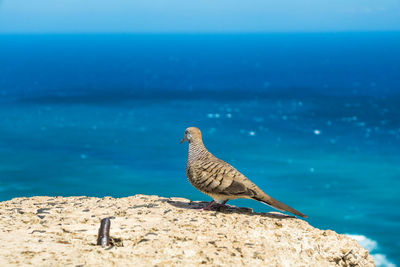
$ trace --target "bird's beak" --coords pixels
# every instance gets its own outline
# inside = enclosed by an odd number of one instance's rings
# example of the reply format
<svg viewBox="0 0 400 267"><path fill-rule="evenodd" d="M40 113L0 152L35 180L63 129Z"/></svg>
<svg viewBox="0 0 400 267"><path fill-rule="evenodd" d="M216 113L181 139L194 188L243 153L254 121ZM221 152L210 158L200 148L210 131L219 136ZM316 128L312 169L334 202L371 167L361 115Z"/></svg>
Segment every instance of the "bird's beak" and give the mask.
<svg viewBox="0 0 400 267"><path fill-rule="evenodd" d="M186 135L180 142L179 144L181 144L185 141L187 141Z"/></svg>

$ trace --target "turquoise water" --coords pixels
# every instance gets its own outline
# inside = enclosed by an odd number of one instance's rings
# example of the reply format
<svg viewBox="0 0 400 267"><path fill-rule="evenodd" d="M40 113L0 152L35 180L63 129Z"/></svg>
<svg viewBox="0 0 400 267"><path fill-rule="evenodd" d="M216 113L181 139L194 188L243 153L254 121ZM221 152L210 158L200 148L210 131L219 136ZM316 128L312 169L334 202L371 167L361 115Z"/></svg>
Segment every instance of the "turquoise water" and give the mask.
<svg viewBox="0 0 400 267"><path fill-rule="evenodd" d="M6 36L0 37L0 161L0 201L15 197L39 195L78 195L123 197L140 193L184 197L193 200L210 200L190 186L185 177L186 144L178 145L186 126L198 126L203 132L204 143L213 154L233 165L269 194L308 215L310 224L323 229L332 229L341 233L361 235L376 243L371 249L383 265L400 263L400 243L397 237L400 227L399 197L400 179L400 78L399 34L378 34L341 35L203 36ZM258 211L271 211L268 207L254 201L234 200L231 204L251 207Z"/></svg>

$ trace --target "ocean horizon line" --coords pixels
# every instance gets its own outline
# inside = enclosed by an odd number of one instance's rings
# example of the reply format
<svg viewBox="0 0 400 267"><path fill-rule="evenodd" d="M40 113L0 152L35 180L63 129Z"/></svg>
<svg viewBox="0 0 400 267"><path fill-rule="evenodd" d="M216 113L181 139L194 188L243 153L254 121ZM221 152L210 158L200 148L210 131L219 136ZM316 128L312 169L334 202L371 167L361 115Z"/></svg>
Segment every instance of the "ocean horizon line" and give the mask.
<svg viewBox="0 0 400 267"><path fill-rule="evenodd" d="M295 35L332 34L389 34L391 33L400 34L400 29L396 30L343 30L321 31L237 31L227 32L223 31L219 32L204 31L194 32L185 32L173 31L169 32L133 31L120 31L115 32L111 31L99 32L91 31L75 32L77 31L51 32L0 32L0 36L11 35L9 36L16 35L79 35L131 35L188 35L192 36L197 35L241 35L245 36L254 35Z"/></svg>

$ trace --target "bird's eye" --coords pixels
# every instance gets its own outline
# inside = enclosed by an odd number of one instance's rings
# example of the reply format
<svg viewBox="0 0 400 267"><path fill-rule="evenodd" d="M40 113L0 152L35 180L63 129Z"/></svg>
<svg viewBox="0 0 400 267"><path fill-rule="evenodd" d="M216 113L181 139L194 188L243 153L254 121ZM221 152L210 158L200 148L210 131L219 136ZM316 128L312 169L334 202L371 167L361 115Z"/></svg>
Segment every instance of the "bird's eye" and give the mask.
<svg viewBox="0 0 400 267"><path fill-rule="evenodd" d="M185 131L185 135L189 134L188 133L188 131Z"/></svg>

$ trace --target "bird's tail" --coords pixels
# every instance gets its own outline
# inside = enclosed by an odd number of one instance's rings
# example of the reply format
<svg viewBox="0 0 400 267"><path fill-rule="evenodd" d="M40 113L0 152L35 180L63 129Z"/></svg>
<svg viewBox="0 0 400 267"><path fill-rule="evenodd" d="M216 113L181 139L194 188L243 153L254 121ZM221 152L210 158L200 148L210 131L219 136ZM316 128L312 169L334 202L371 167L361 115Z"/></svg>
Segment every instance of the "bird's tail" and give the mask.
<svg viewBox="0 0 400 267"><path fill-rule="evenodd" d="M281 211L287 211L295 215L300 216L304 218L306 218L308 217L304 214L292 208L287 205L282 203L275 199L265 194L263 195L259 195L259 194L253 197L253 199L254 199L270 206Z"/></svg>

